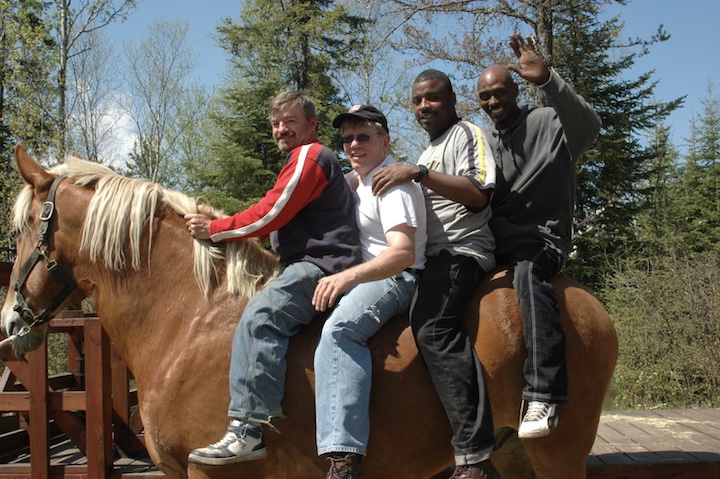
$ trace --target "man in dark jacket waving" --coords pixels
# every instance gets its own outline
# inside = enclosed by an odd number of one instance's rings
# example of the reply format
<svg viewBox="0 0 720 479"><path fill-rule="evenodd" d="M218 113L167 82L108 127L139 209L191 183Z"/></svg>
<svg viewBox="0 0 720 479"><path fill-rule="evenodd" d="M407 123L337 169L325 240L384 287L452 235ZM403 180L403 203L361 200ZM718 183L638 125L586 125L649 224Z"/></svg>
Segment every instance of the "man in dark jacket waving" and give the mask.
<svg viewBox="0 0 720 479"><path fill-rule="evenodd" d="M478 81L478 92L481 105L497 129L487 138L494 152L497 169L490 224L496 243L495 257L498 264L509 264L513 273L513 283L520 307L528 356L524 369L526 384L522 397L524 414L518 432L520 438L542 437L551 433L558 420L557 404L567 402L567 375L565 355L565 339L560 323L558 304L550 279L560 271L570 251L574 204L576 163L599 133L601 122L596 111L547 65L535 49L533 41L514 34L509 42L519 62L506 67L495 65L483 70ZM530 83L537 85L550 106L525 105L521 107L517 104L519 89L508 68Z"/></svg>

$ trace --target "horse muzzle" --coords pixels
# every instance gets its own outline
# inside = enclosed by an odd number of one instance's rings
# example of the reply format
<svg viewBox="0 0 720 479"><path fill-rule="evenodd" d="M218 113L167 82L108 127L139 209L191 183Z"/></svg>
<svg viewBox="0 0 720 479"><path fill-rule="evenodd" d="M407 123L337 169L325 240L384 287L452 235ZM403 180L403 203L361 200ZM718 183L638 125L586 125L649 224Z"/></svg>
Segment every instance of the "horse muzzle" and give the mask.
<svg viewBox="0 0 720 479"><path fill-rule="evenodd" d="M30 328L30 324L24 316L18 312L18 304L3 307L1 320L0 321L0 330L5 338L0 343L0 349L3 349L8 343L12 345L12 348L16 356L20 356L41 346L44 339L47 328ZM32 312L30 318L32 320Z"/></svg>

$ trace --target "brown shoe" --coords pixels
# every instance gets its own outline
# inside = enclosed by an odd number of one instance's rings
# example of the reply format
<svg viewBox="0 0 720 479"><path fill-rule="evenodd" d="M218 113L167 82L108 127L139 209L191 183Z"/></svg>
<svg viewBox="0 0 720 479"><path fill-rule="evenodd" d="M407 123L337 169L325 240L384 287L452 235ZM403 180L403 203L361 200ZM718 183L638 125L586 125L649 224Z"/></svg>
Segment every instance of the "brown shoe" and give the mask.
<svg viewBox="0 0 720 479"><path fill-rule="evenodd" d="M450 479L500 479L499 474L489 460L486 460L479 463L468 465L462 465L456 466L455 470Z"/></svg>
<svg viewBox="0 0 720 479"><path fill-rule="evenodd" d="M358 454L351 454L353 453L342 456L334 454L328 457L331 463L330 468L326 476L326 479L366 479L362 472L361 460L362 456Z"/></svg>

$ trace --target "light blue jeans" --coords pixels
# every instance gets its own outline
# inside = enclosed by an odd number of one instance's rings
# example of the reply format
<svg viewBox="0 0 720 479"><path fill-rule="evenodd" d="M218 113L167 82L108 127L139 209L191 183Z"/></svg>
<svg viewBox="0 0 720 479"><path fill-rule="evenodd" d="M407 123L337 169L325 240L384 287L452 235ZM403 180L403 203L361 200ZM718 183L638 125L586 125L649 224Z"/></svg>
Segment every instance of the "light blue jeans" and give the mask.
<svg viewBox="0 0 720 479"><path fill-rule="evenodd" d="M397 315L407 312L416 288L417 274L404 271L392 277L377 281L359 284L349 291L342 297L324 325L315 357L317 447L320 455L332 452L354 453L365 455L369 436L369 409L372 369L372 361L367 342L387 321Z"/></svg>
<svg viewBox="0 0 720 479"><path fill-rule="evenodd" d="M228 415L236 418L270 424L271 419L282 416L281 402L284 394L286 367L286 354L290 338L320 314L312 305L312 297L317 284L324 274L320 268L310 262L302 261L288 265L279 276L272 280L249 300L236 329L232 347L229 384L231 398Z"/></svg>

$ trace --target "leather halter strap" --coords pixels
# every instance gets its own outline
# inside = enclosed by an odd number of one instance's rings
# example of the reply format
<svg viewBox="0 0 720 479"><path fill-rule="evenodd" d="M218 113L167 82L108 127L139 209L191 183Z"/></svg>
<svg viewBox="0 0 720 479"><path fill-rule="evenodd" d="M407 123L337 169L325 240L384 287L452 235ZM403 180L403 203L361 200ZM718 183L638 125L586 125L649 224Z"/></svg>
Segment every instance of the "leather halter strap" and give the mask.
<svg viewBox="0 0 720 479"><path fill-rule="evenodd" d="M72 293L78 287L73 279L62 271L54 260L47 255L48 239L48 234L51 220L55 214L55 194L60 183L68 176L61 175L54 180L48 193L47 200L43 203L39 217L40 223L38 230L38 241L32 254L25 262L21 268L14 288L16 295L16 304L14 308L29 325L28 332L31 327L43 324L50 320L52 314ZM53 278L65 286L43 311L37 314L33 311L22 292L26 282L35 267L41 260L45 261L47 270Z"/></svg>

